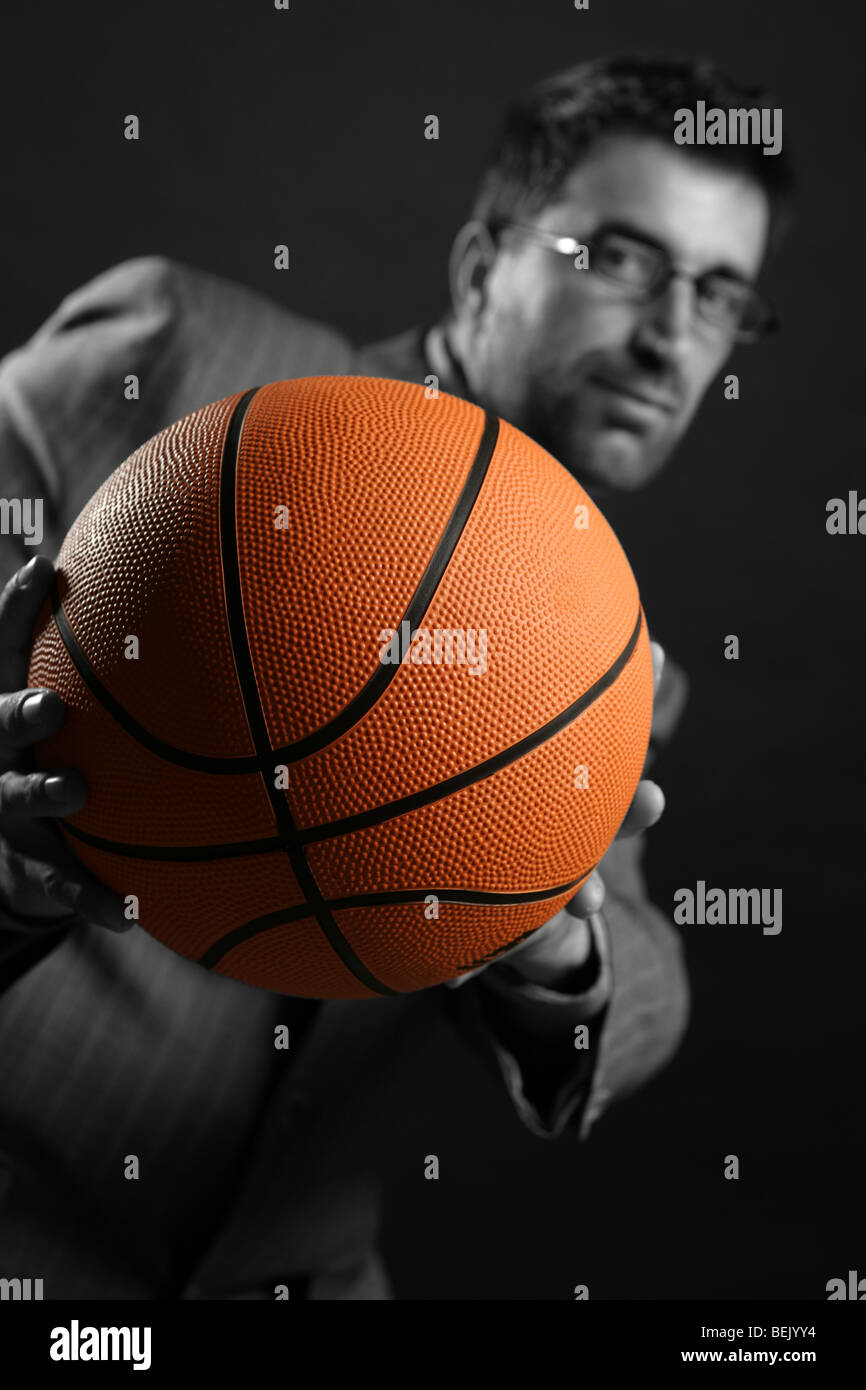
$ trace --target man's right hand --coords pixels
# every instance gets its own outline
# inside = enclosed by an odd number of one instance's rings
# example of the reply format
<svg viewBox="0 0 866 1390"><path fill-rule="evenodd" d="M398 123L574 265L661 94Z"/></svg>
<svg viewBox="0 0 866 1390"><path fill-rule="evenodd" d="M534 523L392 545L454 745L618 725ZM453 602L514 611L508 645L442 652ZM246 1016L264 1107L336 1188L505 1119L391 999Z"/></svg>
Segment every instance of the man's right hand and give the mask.
<svg viewBox="0 0 866 1390"><path fill-rule="evenodd" d="M54 690L26 689L28 656L35 623L51 584L54 568L48 557L36 556L13 575L0 593L0 693L0 709L0 932L20 934L72 927L89 921L120 932L134 925L123 916L123 903L88 874L49 818L68 816L81 808L88 793L82 773L69 769L34 771L30 746L57 731L66 715L63 701Z"/></svg>

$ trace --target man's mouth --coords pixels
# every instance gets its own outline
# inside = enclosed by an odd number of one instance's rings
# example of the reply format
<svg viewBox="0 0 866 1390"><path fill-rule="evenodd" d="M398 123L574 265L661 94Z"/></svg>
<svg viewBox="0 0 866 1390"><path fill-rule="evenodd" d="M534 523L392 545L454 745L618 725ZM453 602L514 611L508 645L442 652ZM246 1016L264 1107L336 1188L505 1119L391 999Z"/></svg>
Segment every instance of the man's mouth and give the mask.
<svg viewBox="0 0 866 1390"><path fill-rule="evenodd" d="M667 393L660 392L650 387L611 379L595 375L591 380L592 384L604 390L615 394L623 399L660 412L673 413L678 406L674 397Z"/></svg>

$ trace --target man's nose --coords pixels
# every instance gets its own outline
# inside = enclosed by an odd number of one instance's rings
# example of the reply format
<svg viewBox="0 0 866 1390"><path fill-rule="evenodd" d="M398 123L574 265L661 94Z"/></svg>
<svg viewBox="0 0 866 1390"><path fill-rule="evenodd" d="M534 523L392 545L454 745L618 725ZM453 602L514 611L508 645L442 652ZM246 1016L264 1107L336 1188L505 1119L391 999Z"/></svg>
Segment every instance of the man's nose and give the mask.
<svg viewBox="0 0 866 1390"><path fill-rule="evenodd" d="M644 307L635 331L635 346L673 363L684 361L692 346L692 330L694 318L694 286L686 276L675 275L655 298Z"/></svg>

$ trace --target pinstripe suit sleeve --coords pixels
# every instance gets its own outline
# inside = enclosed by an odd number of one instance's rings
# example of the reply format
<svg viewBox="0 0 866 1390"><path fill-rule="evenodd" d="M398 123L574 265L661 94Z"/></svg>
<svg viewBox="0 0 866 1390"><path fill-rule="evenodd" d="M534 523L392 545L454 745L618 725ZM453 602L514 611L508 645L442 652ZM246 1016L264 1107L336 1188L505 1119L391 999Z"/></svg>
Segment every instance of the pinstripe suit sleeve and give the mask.
<svg viewBox="0 0 866 1390"><path fill-rule="evenodd" d="M669 1061L679 1045L687 1023L689 991L679 935L660 909L650 902L642 868L646 835L614 841L598 867L607 889L604 910L592 923L599 971L583 994L570 996L528 985L507 985L494 967L456 991L444 991L443 1005L491 1070L500 1073L519 1117L534 1134L550 1140L572 1130L584 1138L607 1107L644 1084ZM685 705L689 686L684 673L669 657L654 705L653 730L647 767L671 736ZM584 1047L575 1048L575 1028L585 1024Z"/></svg>
<svg viewBox="0 0 866 1390"><path fill-rule="evenodd" d="M598 977L583 995L561 994L532 985L506 986L488 971L457 990L441 990L444 1009L491 1070L501 1076L519 1118L538 1138L555 1139L567 1131L576 1131L582 1140L612 1101L623 1098L645 1083L671 1059L685 1030L688 1013L688 988L679 936L659 909L649 901L640 868L644 837L615 842L599 867L607 888L605 904L594 925L599 962ZM585 1025L581 1048L575 1043L577 1026Z"/></svg>
<svg viewBox="0 0 866 1390"><path fill-rule="evenodd" d="M604 910L611 948L612 995L599 1048L599 1056L586 1108L579 1120L581 1137L586 1137L592 1125L614 1099L622 1099L641 1086L669 1062L679 1046L689 1020L689 988L680 936L662 911L649 899L641 868L645 836L615 842L601 863L601 874L609 888Z"/></svg>
<svg viewBox="0 0 866 1390"><path fill-rule="evenodd" d="M117 264L69 294L29 340L0 361L0 496L43 497L47 526L44 544L36 549L3 541L0 582L35 552L55 555L69 525L99 485L132 451L163 428L204 405L252 385L295 376L351 371L355 350L337 331L298 316L247 288L159 256L147 256ZM138 378L138 399L127 399L126 384L131 376Z"/></svg>

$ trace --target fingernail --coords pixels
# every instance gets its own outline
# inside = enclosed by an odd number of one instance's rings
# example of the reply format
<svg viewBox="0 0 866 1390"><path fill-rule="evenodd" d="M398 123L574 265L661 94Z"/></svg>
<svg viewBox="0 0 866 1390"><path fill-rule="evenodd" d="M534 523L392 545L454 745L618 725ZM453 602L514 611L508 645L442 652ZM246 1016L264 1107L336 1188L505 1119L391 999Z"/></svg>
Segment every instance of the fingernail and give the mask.
<svg viewBox="0 0 866 1390"><path fill-rule="evenodd" d="M65 782L63 778L59 776L51 776L45 780L44 786L46 793L50 799L59 802L65 800L68 794Z"/></svg>
<svg viewBox="0 0 866 1390"><path fill-rule="evenodd" d="M18 579L18 584L20 588L27 588L32 581L34 574L37 557L33 557L19 572Z"/></svg>
<svg viewBox="0 0 866 1390"><path fill-rule="evenodd" d="M42 709L45 697L43 692L33 695L29 695L25 698L21 707L21 717L26 725L35 726L40 722L42 715Z"/></svg>

